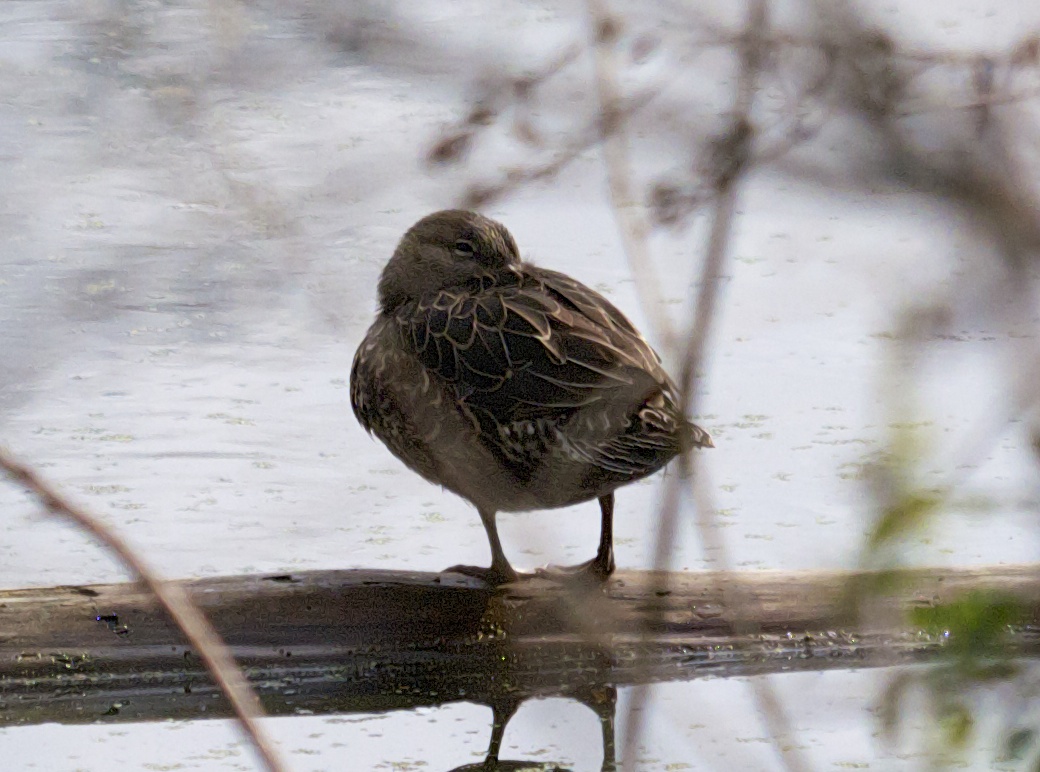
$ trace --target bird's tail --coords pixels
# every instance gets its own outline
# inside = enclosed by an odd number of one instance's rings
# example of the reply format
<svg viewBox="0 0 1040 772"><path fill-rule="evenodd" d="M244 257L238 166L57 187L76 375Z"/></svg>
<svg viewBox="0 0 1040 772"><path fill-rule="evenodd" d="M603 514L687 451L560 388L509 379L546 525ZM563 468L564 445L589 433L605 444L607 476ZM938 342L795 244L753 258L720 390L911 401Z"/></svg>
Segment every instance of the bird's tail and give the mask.
<svg viewBox="0 0 1040 772"><path fill-rule="evenodd" d="M715 447L712 439L709 433L699 426L691 422L686 421L680 440L682 448L684 452L694 448L709 447Z"/></svg>

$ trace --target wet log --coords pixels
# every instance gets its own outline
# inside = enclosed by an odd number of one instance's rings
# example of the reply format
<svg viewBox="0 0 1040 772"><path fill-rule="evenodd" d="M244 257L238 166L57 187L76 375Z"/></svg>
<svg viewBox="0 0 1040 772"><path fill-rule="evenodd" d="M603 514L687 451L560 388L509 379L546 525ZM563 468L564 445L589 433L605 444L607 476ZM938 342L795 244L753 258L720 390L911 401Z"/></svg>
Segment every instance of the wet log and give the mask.
<svg viewBox="0 0 1040 772"><path fill-rule="evenodd" d="M203 579L183 583L232 648L271 714L372 711L467 700L489 704L553 695L588 698L604 688L665 680L891 665L935 658L947 639L909 626L906 609L945 603L972 591L1001 591L1021 603L1027 618L1011 634L1021 656L1035 656L1040 649L1040 573L1035 566L912 571L854 622L849 615L849 589L875 581L875 575L841 573L679 573L619 572L603 586L550 577L531 578L496 591L460 575L359 570ZM0 590L0 726L44 722L133 721L227 716L227 706L190 648L147 593L134 584Z"/></svg>

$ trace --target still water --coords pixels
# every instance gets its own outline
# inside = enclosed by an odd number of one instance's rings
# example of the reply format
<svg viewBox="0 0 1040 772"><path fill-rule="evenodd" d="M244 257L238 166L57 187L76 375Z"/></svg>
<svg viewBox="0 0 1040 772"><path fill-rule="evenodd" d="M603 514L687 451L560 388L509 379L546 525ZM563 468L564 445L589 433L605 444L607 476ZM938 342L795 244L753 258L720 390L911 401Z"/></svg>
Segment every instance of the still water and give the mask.
<svg viewBox="0 0 1040 772"><path fill-rule="evenodd" d="M404 4L67 3L11 0L0 6L0 272L0 427L4 444L114 526L170 578L359 567L419 570L486 561L484 533L470 506L413 476L353 422L346 382L354 349L372 318L377 275L403 230L425 213L454 204L468 184L494 178L502 167L548 151L524 148L494 130L462 169L430 170L423 154L495 79L536 70L586 34L582 10L565 3L430 3L421 12ZM881 398L893 317L905 304L945 283L968 252L941 208L901 193L829 192L769 171L754 175L744 192L698 419L717 439L704 464L732 568L833 568L854 566L872 507L858 472L883 444L888 422ZM490 737L490 708L460 703L406 712L269 719L269 727L297 769L450 769L481 760ZM600 155L585 150L551 182L523 187L488 210L511 228L525 257L574 275L602 292L647 330L609 206ZM0 747L12 769L251 769L251 755L224 720L0 729ZM777 758L743 679L715 679L653 686L638 767L649 770L777 769ZM911 545L910 559L930 565L1035 561L1037 485L1023 437L1012 425L973 466L955 515ZM879 743L871 713L886 673L826 673L773 678L805 753L818 768L918 768L915 753ZM924 388L925 474L941 475L977 425L1002 413L992 366L1034 331L970 329L942 349L955 363ZM17 488L0 486L0 587L121 581L126 574L78 532L46 520ZM599 770L603 753L599 717L573 699L523 703L505 731L502 756ZM594 505L500 518L503 542L517 568L583 561L594 552L599 517ZM887 21L914 43L970 46L1012 35L1025 8L977 17L919 3L887 11ZM675 324L684 324L707 223L702 215L685 232L651 239L665 308ZM631 569L650 566L662 476L622 490L615 533L618 563ZM535 118L548 143L565 144L595 112L594 89L582 64L549 83ZM703 550L686 509L671 561L675 569L718 568L720 558ZM695 88L699 119L711 123L726 106L727 82L706 59L707 76ZM650 141L635 150L648 169L668 162ZM666 57L631 75L638 86L673 65ZM640 29L667 22L664 10L634 24ZM624 716L632 694L621 689L617 709ZM836 143L822 142L812 152L839 153Z"/></svg>

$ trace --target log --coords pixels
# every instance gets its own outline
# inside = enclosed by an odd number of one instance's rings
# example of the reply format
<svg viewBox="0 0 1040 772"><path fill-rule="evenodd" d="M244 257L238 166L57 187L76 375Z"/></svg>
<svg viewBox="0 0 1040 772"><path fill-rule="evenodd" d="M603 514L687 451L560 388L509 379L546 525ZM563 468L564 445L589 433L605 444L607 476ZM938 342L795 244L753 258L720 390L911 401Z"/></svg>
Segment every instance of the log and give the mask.
<svg viewBox="0 0 1040 772"><path fill-rule="evenodd" d="M906 609L947 603L969 591L1000 590L1022 603L1029 618L1011 633L1020 656L1035 656L1040 648L1040 572L1032 566L948 570L916 570L905 575L896 592L874 602L866 622L852 623L847 592L877 576L847 573L685 573L619 572L601 586L550 576L533 577L495 591L462 575L359 570L213 578L182 583L233 650L270 714L378 711L464 700L496 705L536 696L571 696L582 700L612 687L667 680L890 665L935 659L947 638L908 626ZM193 652L148 594L132 583L0 591L0 726L46 722L136 721L228 716L228 708Z"/></svg>

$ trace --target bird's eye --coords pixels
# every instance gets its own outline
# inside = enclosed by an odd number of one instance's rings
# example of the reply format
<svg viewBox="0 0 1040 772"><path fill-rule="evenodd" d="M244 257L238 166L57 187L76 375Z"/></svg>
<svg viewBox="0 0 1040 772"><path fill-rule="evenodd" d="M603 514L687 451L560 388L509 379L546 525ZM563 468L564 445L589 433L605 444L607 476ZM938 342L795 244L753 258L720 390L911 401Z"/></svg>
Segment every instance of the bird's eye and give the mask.
<svg viewBox="0 0 1040 772"><path fill-rule="evenodd" d="M460 239L455 242L454 247L455 254L461 257L473 257L476 251L473 242L465 239Z"/></svg>

